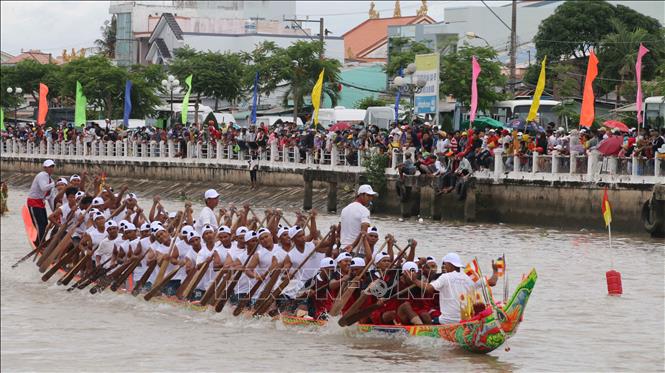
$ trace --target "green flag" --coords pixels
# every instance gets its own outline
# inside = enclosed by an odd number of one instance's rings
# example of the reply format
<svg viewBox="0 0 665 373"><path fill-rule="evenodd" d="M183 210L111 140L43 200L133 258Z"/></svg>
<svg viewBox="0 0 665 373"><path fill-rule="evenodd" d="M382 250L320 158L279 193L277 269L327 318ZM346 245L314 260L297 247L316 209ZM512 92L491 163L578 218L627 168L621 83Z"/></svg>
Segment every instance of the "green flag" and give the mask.
<svg viewBox="0 0 665 373"><path fill-rule="evenodd" d="M2 108L0 108L0 131L5 131L6 129L4 123L4 109Z"/></svg>
<svg viewBox="0 0 665 373"><path fill-rule="evenodd" d="M183 124L187 123L187 119L188 109L189 99L192 87L192 75L189 75L185 80L185 82L188 88L186 93L183 99L181 113L181 120Z"/></svg>
<svg viewBox="0 0 665 373"><path fill-rule="evenodd" d="M76 87L76 91L75 114L75 118L74 122L76 127L84 127L86 123L86 115L87 99L85 95L83 95L82 85L77 80Z"/></svg>

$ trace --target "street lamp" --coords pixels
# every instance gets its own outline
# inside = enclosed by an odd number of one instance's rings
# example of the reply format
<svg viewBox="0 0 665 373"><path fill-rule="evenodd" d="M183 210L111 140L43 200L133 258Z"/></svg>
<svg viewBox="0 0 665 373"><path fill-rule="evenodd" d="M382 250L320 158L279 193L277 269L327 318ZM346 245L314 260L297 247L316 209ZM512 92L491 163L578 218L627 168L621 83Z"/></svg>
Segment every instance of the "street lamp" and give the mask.
<svg viewBox="0 0 665 373"><path fill-rule="evenodd" d="M19 104L19 100L23 91L22 92L22 88L18 87L12 88L13 87L8 87L6 91L7 91L7 93L11 95L15 92L16 98L17 98L15 106L14 115L15 123L14 121L15 127L18 127L18 122L17 113Z"/></svg>
<svg viewBox="0 0 665 373"><path fill-rule="evenodd" d="M484 38L478 35L474 32L473 31L469 31L465 33L466 38L471 39L480 39L484 41L486 43L487 47L491 48L491 46L488 41Z"/></svg>
<svg viewBox="0 0 665 373"><path fill-rule="evenodd" d="M399 76L393 77L392 86L394 88L402 94L409 95L411 106L411 116L413 116L413 112L415 105L415 94L420 93L427 83L426 79L419 77L414 81L414 77L417 69L415 63L410 63L405 70L406 77Z"/></svg>
<svg viewBox="0 0 665 373"><path fill-rule="evenodd" d="M171 125L173 125L174 119L173 98L173 94L174 90L180 90L179 80L172 75L168 75L167 79L162 80L161 84L166 90L170 92L170 101L171 121Z"/></svg>

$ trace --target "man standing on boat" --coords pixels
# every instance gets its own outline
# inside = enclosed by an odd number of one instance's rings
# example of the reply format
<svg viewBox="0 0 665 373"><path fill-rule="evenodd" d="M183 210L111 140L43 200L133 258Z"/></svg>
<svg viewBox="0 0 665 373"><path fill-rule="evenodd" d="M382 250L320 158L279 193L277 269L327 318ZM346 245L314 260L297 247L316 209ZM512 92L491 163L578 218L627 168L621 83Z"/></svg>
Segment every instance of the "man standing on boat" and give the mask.
<svg viewBox="0 0 665 373"><path fill-rule="evenodd" d="M341 212L341 223L340 242L342 248L352 245L356 240L361 232L367 232L370 225L370 212L367 207L373 199L378 193L374 192L370 185L365 184L359 187L355 201L346 206Z"/></svg>
<svg viewBox="0 0 665 373"><path fill-rule="evenodd" d="M48 222L46 210L45 201L51 194L55 184L51 176L54 172L55 164L53 160L48 159L43 162L43 171L39 172L34 178L28 194L27 204L33 223L38 229L38 234L35 244L36 246L42 241Z"/></svg>
<svg viewBox="0 0 665 373"><path fill-rule="evenodd" d="M195 223L194 227L197 232L202 235L202 231L204 226L209 225L216 233L218 226L217 219L215 215L214 210L217 206L219 202L219 196L218 192L214 189L210 189L205 192L204 197L206 206L202 209L198 218Z"/></svg>

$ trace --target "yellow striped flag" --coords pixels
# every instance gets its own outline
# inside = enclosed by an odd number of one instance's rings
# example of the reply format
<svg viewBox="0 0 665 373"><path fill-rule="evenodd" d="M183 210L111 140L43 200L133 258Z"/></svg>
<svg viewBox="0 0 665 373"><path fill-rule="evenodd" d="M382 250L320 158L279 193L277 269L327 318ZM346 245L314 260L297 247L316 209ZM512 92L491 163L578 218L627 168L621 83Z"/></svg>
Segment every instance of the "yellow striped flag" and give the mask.
<svg viewBox="0 0 665 373"><path fill-rule="evenodd" d="M608 197L608 193L607 186L604 191L604 194L601 208L603 216L606 226L609 226L612 220L610 203L609 202Z"/></svg>
<svg viewBox="0 0 665 373"><path fill-rule="evenodd" d="M527 122L535 121L539 107L540 103L540 98L545 87L546 73L545 67L546 65L546 55L542 61L540 74L534 94L532 104L530 110L526 119Z"/></svg>
<svg viewBox="0 0 665 373"><path fill-rule="evenodd" d="M314 110L313 113L313 119L312 124L316 127L318 124L318 117L321 100L322 89L323 85L323 81L325 69L323 69L320 74L316 83L313 88L311 95L311 99Z"/></svg>

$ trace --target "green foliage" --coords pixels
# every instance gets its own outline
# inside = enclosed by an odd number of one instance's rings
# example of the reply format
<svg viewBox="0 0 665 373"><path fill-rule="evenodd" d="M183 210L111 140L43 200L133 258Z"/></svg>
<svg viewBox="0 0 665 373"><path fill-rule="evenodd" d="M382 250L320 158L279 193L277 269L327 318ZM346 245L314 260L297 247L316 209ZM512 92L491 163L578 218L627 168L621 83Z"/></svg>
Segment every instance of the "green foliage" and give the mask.
<svg viewBox="0 0 665 373"><path fill-rule="evenodd" d="M281 82L287 78L291 71L290 67L291 63L284 49L280 48L272 41L265 41L256 45L256 48L250 53L243 53L243 59L251 64L246 70L245 85L251 91L253 87L255 76L258 71L259 74L259 91L260 95L269 96L277 87Z"/></svg>
<svg viewBox="0 0 665 373"><path fill-rule="evenodd" d="M384 106L387 104L386 100L379 98L377 98L372 95L373 96L368 96L361 99L357 101L353 106L357 109L367 109L368 107L377 106Z"/></svg>
<svg viewBox="0 0 665 373"><path fill-rule="evenodd" d="M415 56L418 54L423 54L432 53L433 51L424 44L405 37L394 37L389 39L389 55L390 53L389 62L385 68L387 75L390 77L396 76L400 68L404 68L415 61Z"/></svg>
<svg viewBox="0 0 665 373"><path fill-rule="evenodd" d="M116 43L117 25L116 18L114 15L111 20L106 20L100 30L102 34L102 38L95 40L95 45L99 48L100 52L98 52L102 55L112 59L115 55L115 47Z"/></svg>
<svg viewBox="0 0 665 373"><path fill-rule="evenodd" d="M501 73L501 64L496 59L496 51L491 48L462 46L457 52L443 56L441 62L441 80L440 91L442 95L452 95L460 102L467 106L470 105L471 93L472 70L471 63L472 57L475 55L481 68L481 72L477 80L478 94L478 108L482 110L489 109L494 102L504 99L505 95L497 90L498 87L504 87L506 83L506 78Z"/></svg>
<svg viewBox="0 0 665 373"><path fill-rule="evenodd" d="M362 164L365 169L365 174L368 184L370 184L374 190L381 194L385 193L387 189L387 180L385 170L388 166L389 159L387 154L376 154L375 155L365 158Z"/></svg>

